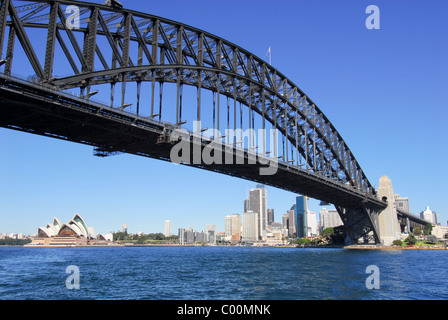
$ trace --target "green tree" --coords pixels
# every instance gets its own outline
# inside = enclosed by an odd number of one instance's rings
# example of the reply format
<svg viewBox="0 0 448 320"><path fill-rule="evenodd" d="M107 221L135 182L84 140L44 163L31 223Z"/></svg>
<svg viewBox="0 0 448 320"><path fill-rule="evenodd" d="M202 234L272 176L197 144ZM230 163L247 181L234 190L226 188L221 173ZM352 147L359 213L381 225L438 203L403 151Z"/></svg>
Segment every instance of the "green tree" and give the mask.
<svg viewBox="0 0 448 320"><path fill-rule="evenodd" d="M402 246L402 241L400 240L394 240L392 243L392 245L397 246Z"/></svg>
<svg viewBox="0 0 448 320"><path fill-rule="evenodd" d="M424 234L427 235L431 235L433 227L433 225L431 224L426 224L424 228Z"/></svg>
<svg viewBox="0 0 448 320"><path fill-rule="evenodd" d="M405 240L406 243L410 245L414 245L415 244L417 240L413 234L409 234L409 235Z"/></svg>
<svg viewBox="0 0 448 320"><path fill-rule="evenodd" d="M422 230L419 228L414 228L413 233L415 236L421 236L422 234Z"/></svg>
<svg viewBox="0 0 448 320"><path fill-rule="evenodd" d="M116 241L129 240L129 236L127 232L116 232L114 233L113 234L113 241Z"/></svg>
<svg viewBox="0 0 448 320"><path fill-rule="evenodd" d="M31 242L31 240L29 239L20 239L6 238L4 239L0 239L0 245L13 246L22 246Z"/></svg>
<svg viewBox="0 0 448 320"><path fill-rule="evenodd" d="M296 240L296 244L303 245L310 245L311 241L309 239L303 238L298 239Z"/></svg>
<svg viewBox="0 0 448 320"><path fill-rule="evenodd" d="M327 238L331 238L334 233L335 233L334 228L328 227L330 228L327 228L323 230L321 236Z"/></svg>

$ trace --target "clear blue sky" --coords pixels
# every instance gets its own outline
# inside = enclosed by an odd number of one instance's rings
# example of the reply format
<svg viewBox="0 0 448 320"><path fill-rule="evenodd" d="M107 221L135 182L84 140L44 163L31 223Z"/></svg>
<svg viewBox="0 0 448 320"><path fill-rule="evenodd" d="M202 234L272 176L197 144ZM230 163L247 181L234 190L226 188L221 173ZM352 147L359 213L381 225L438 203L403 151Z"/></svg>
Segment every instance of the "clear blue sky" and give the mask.
<svg viewBox="0 0 448 320"><path fill-rule="evenodd" d="M327 116L348 144L370 181L377 187L380 176L387 175L391 178L395 192L410 198L411 212L418 213L428 206L439 214L438 218L445 226L448 219L447 184L448 138L448 26L447 22L448 2L437 0L354 1L350 0L289 1L241 0L145 1L123 0L125 7L179 21L215 34L241 46L263 58L270 45L272 52L272 64L307 93ZM131 155L122 155L103 159L94 157L90 147L8 130L0 128L0 232L31 234L57 216L65 223L77 212L100 233L119 230L122 223L127 223L130 232L163 232L163 220L171 219L173 234L180 227L192 227L200 231L208 224L216 224L218 231L224 231L224 217L229 214L242 213L244 200L253 183L235 178ZM268 187L268 208L274 208L277 222L294 202L296 194ZM365 27L366 7L372 3L380 8L380 30L369 30ZM311 210L319 212L318 202L311 201Z"/></svg>

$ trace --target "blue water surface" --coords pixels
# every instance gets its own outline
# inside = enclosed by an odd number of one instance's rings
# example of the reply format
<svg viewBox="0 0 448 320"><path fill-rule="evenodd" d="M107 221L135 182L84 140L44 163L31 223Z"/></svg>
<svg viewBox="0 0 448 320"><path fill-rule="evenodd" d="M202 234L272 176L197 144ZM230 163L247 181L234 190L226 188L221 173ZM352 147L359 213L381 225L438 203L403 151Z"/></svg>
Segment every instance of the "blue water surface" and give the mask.
<svg viewBox="0 0 448 320"><path fill-rule="evenodd" d="M448 299L448 280L447 274L448 251L353 250L339 249L258 248L248 247L115 247L83 248L44 248L0 247L0 299L22 300L26 299L65 300L79 299L186 300L305 300L369 300L376 299L389 300L402 299L409 300ZM67 266L76 266L79 270L79 289L68 290L65 282L72 273L66 273ZM379 289L367 289L366 281L371 274L365 272L369 265L377 266L379 271Z"/></svg>

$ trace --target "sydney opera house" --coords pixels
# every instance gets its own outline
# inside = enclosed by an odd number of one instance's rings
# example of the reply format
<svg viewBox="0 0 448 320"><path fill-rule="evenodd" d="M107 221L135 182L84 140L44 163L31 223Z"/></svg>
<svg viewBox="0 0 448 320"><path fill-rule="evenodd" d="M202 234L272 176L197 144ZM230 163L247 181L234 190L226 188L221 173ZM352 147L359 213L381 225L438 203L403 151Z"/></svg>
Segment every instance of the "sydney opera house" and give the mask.
<svg viewBox="0 0 448 320"><path fill-rule="evenodd" d="M95 229L92 227L87 226L84 220L79 214L75 214L69 222L63 223L59 219L55 217L52 223L48 223L45 227L39 227L37 236L30 245L35 246L35 245L56 246L73 246L96 245L106 244L112 241L112 234L102 235L103 234L97 235Z"/></svg>

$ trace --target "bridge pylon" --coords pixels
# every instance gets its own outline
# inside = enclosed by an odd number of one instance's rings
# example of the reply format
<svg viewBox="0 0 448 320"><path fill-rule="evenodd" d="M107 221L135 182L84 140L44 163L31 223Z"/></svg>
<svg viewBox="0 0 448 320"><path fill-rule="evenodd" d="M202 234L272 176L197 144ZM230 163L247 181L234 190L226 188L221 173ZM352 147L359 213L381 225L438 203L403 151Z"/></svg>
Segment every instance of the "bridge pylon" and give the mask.
<svg viewBox="0 0 448 320"><path fill-rule="evenodd" d="M378 218L379 214L378 208L370 205L366 200L359 205L355 207L343 207L336 205L335 206L344 224L346 232L347 232L346 245L350 245L362 243L365 244L380 244L379 226L379 222Z"/></svg>
<svg viewBox="0 0 448 320"><path fill-rule="evenodd" d="M373 206L365 201L356 206L351 207L335 206L344 224L347 234L346 244L381 244L387 246L391 245L394 240L399 240L401 235L401 228L395 203L395 194L393 189L391 180L386 176L381 176L379 183L379 187L377 193L378 198L388 205L384 209L377 206Z"/></svg>
<svg viewBox="0 0 448 320"><path fill-rule="evenodd" d="M386 202L387 202L387 206L379 215L379 232L380 240L383 245L391 245L394 240L400 240L401 230L399 222L397 210L395 204L395 195L390 178L386 176L382 176L379 182L378 197Z"/></svg>

